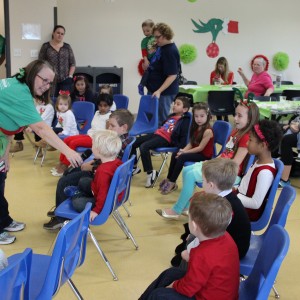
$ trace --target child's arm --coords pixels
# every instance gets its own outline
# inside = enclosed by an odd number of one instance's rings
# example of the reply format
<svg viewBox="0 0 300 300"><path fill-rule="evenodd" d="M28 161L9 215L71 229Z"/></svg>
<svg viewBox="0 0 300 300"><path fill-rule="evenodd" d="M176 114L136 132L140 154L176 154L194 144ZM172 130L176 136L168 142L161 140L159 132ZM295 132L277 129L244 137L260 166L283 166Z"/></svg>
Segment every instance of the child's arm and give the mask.
<svg viewBox="0 0 300 300"><path fill-rule="evenodd" d="M200 143L197 147L191 148L183 152L184 153L197 153L201 152L205 148L209 141L213 136L213 133L211 129L206 129L204 133L203 137Z"/></svg>
<svg viewBox="0 0 300 300"><path fill-rule="evenodd" d="M239 147L234 157L233 156L233 161L235 161L238 165L239 166L241 165L245 158L248 153L248 149L245 147Z"/></svg>
<svg viewBox="0 0 300 300"><path fill-rule="evenodd" d="M189 143L188 142L187 146L186 146L182 149L180 149L177 153L176 158L182 154L185 153L190 149L192 149L192 145Z"/></svg>
<svg viewBox="0 0 300 300"><path fill-rule="evenodd" d="M187 263L189 260L189 254L188 250L185 250L181 252L181 256L183 260L184 259Z"/></svg>
<svg viewBox="0 0 300 300"><path fill-rule="evenodd" d="M254 193L252 197L248 197L240 193L237 194L237 196L241 201L245 208L258 209L262 204L271 185L272 185L274 178L273 173L269 170L264 169L260 171L257 177L257 180ZM243 184L243 180L242 179L241 185Z"/></svg>
<svg viewBox="0 0 300 300"><path fill-rule="evenodd" d="M44 112L42 113L41 118L51 127L54 116L54 109L52 105L50 104L48 105L47 105Z"/></svg>
<svg viewBox="0 0 300 300"><path fill-rule="evenodd" d="M84 163L81 165L81 170L84 171L91 171L93 170L93 166L94 160L91 160L91 161Z"/></svg>

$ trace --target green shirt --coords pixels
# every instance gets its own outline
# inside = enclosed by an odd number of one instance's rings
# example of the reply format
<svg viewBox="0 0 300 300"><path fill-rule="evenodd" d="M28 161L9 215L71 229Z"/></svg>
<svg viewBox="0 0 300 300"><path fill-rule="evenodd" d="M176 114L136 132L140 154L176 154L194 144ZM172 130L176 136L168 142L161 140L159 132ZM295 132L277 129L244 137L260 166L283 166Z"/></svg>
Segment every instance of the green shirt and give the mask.
<svg viewBox="0 0 300 300"><path fill-rule="evenodd" d="M21 127L36 123L42 121L41 117L37 111L35 107L34 101L30 91L27 85L21 83L14 77L0 80L0 128L10 131L16 131Z"/></svg>

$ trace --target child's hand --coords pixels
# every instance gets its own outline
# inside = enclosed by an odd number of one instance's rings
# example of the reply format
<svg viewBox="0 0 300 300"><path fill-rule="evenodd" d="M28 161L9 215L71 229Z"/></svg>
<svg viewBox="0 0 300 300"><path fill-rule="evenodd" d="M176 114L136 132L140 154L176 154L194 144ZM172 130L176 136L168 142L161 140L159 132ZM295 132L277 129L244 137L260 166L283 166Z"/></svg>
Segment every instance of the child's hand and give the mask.
<svg viewBox="0 0 300 300"><path fill-rule="evenodd" d="M166 286L166 288L173 288L174 280L170 285Z"/></svg>
<svg viewBox="0 0 300 300"><path fill-rule="evenodd" d="M82 164L81 166L81 170L84 171L92 171L93 169L93 163L94 161L93 160Z"/></svg>
<svg viewBox="0 0 300 300"><path fill-rule="evenodd" d="M96 212L92 211L90 213L90 222L92 222L98 215Z"/></svg>
<svg viewBox="0 0 300 300"><path fill-rule="evenodd" d="M176 158L180 156L180 155L184 153L184 151L185 150L181 149L177 152Z"/></svg>
<svg viewBox="0 0 300 300"><path fill-rule="evenodd" d="M59 132L58 135L63 135L63 133L61 132Z"/></svg>
<svg viewBox="0 0 300 300"><path fill-rule="evenodd" d="M182 259L186 261L187 263L189 260L189 254L187 250L185 250L181 252L181 255Z"/></svg>

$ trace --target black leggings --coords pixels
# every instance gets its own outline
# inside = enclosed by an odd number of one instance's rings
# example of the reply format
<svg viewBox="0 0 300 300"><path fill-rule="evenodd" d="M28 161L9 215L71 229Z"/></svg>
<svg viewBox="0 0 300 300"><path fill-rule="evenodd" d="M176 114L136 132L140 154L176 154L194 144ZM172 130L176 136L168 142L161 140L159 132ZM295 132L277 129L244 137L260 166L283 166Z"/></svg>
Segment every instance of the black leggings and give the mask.
<svg viewBox="0 0 300 300"><path fill-rule="evenodd" d="M289 134L284 136L282 141L281 144L281 159L285 166L286 165L292 165L293 163L294 158L293 156L293 152L292 148L297 146L297 133L292 133L294 134Z"/></svg>

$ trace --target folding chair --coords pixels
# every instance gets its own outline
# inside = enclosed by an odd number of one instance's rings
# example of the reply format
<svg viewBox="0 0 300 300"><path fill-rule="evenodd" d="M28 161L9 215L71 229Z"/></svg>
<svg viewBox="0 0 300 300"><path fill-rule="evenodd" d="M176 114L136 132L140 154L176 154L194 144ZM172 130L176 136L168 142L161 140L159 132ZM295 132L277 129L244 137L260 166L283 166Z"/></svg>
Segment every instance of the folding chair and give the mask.
<svg viewBox="0 0 300 300"><path fill-rule="evenodd" d="M163 160L158 172L158 173L152 185L152 187L153 189L155 185L166 163L169 155L169 153L175 153L179 151L179 148L177 147L159 147L161 148L157 148L153 149L155 152L160 153ZM192 122L192 115L189 111L188 113L190 121L189 126L189 128L187 134L187 139L185 145L187 145L189 141L189 133Z"/></svg>
<svg viewBox="0 0 300 300"><path fill-rule="evenodd" d="M240 282L239 295L239 300L263 300L268 299L270 292L282 262L288 251L290 241L289 236L285 229L279 225L273 225L267 232L259 250L257 257L250 274L246 280Z"/></svg>
<svg viewBox="0 0 300 300"><path fill-rule="evenodd" d="M136 120L132 128L129 133L130 136L135 136L147 133L153 133L158 127L158 99L154 97L153 99L151 95L145 95L141 97L138 112Z"/></svg>
<svg viewBox="0 0 300 300"><path fill-rule="evenodd" d="M127 238L130 238L134 245L137 250L138 246L133 236L130 231L125 222L118 211L119 206L123 204L129 196L130 190L130 185L132 174L132 172L135 156L132 156L131 158L117 168L116 172L114 174L104 206L101 212L94 220L90 225L95 226L103 225L111 214L115 220L125 234ZM69 219L75 218L78 214L73 208L71 199L66 199L61 205L56 208L55 213L56 216L63 217ZM118 280L116 275L112 268L110 263L106 257L90 228L89 227L88 231L91 238L99 253L112 275L114 280Z"/></svg>
<svg viewBox="0 0 300 300"><path fill-rule="evenodd" d="M128 108L129 98L127 96L120 94L114 94L113 97L114 102L115 102L117 110L118 109L126 109Z"/></svg>
<svg viewBox="0 0 300 300"><path fill-rule="evenodd" d="M83 212L79 214L72 220L66 223L58 233L52 253L52 255L37 254L33 253L30 271L29 292L29 299L41 300L46 299L52 299L58 292L61 286L67 281L78 300L83 298L71 280L71 278L77 267L83 264L85 258L87 235L91 205L89 202ZM13 259L19 256L18 254L12 256Z"/></svg>
<svg viewBox="0 0 300 300"><path fill-rule="evenodd" d="M295 97L300 97L300 90L283 90L282 92L282 96L286 96L287 101L288 100L292 100Z"/></svg>
<svg viewBox="0 0 300 300"><path fill-rule="evenodd" d="M240 273L244 275L249 276L253 268L259 252L261 248L265 238L268 232L272 227L275 223L285 228L287 218L290 208L294 201L296 196L296 192L294 188L290 186L285 186L282 190L279 197L271 218L270 222L266 230L263 234L259 235L251 235L250 246L248 251L245 257L240 260ZM273 285L273 289L275 293L275 297L279 299L279 295L277 291Z"/></svg>
<svg viewBox="0 0 300 300"><path fill-rule="evenodd" d="M8 266L4 269L0 271L0 289L1 293L0 300L12 300L29 299L29 286L30 270L32 255L32 249L28 248L22 253L17 256L18 257L14 256L8 257Z"/></svg>

